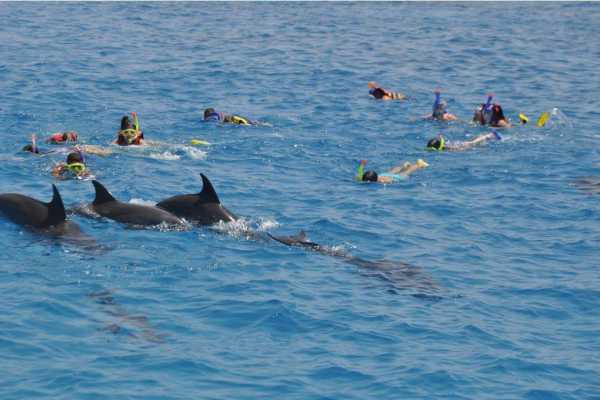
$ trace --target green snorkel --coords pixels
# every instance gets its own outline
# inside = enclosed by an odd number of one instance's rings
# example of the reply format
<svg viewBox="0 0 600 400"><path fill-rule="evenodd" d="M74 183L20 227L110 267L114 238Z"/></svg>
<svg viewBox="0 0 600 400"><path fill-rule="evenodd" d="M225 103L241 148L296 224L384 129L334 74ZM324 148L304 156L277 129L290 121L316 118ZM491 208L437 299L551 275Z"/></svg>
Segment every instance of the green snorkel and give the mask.
<svg viewBox="0 0 600 400"><path fill-rule="evenodd" d="M358 181L362 181L363 179L364 171L367 161L365 160L361 160L357 172L357 174L355 178Z"/></svg>
<svg viewBox="0 0 600 400"><path fill-rule="evenodd" d="M133 124L133 129L137 130L135 131L139 131L141 130L140 127L139 118L138 120L137 112L132 112Z"/></svg>

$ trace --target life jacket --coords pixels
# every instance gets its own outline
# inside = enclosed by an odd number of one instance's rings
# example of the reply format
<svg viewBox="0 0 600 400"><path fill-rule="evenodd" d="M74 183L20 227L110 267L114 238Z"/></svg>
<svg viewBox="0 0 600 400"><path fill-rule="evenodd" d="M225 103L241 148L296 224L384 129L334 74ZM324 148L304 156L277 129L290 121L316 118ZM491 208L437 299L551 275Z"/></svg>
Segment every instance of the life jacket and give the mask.
<svg viewBox="0 0 600 400"><path fill-rule="evenodd" d="M57 132L50 136L49 141L55 143L62 143L68 140L66 139L68 138L66 133Z"/></svg>

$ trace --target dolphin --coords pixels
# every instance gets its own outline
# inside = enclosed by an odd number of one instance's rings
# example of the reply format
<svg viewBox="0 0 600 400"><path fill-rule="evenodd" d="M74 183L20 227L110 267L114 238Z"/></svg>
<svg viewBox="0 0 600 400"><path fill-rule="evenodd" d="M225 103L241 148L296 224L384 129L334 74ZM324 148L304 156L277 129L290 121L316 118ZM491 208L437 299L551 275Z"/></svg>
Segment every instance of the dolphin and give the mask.
<svg viewBox="0 0 600 400"><path fill-rule="evenodd" d="M436 292L440 287L428 277L422 273L420 268L401 262L396 262L388 260L370 261L353 255L345 251L338 250L309 240L305 232L302 229L297 235L291 236L277 236L267 233L269 237L278 242L288 246L304 248L318 253L339 259L345 262L360 268L369 276L374 276L390 283L396 288L401 289L416 288L425 292Z"/></svg>
<svg viewBox="0 0 600 400"><path fill-rule="evenodd" d="M53 191L53 196L51 201L47 203L38 200L27 196L15 193L6 193L0 194L0 213L15 223L27 227L37 232L54 236L78 240L81 239L91 244L94 240L82 234L79 226L75 223L66 219L66 215L64 205L59 192L55 185L52 185Z"/></svg>
<svg viewBox="0 0 600 400"><path fill-rule="evenodd" d="M147 226L158 225L162 223L166 223L172 225L180 225L184 222L176 216L162 209L155 206L140 205L120 202L114 198L102 184L95 180L92 181L95 189L95 198L90 207L101 216L120 222L134 225Z"/></svg>
<svg viewBox="0 0 600 400"><path fill-rule="evenodd" d="M195 194L191 194L177 195L166 199L158 203L157 207L165 210L179 217L199 225L211 225L220 221L227 222L233 222L239 218L222 205L213 186L207 177L201 173L203 184L202 192Z"/></svg>
<svg viewBox="0 0 600 400"><path fill-rule="evenodd" d="M589 194L600 194L600 176L585 176L577 178L573 181L574 185L579 189L588 193Z"/></svg>

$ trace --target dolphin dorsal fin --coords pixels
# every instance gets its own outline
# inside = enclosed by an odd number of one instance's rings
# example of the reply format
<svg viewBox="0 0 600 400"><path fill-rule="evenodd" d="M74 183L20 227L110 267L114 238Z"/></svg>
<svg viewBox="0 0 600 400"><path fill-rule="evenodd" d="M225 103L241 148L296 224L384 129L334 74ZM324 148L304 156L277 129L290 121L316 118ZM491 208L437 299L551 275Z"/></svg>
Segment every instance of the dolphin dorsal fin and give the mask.
<svg viewBox="0 0 600 400"><path fill-rule="evenodd" d="M300 231L297 236L297 239L302 242L305 242L307 240L307 236L304 230L300 230Z"/></svg>
<svg viewBox="0 0 600 400"><path fill-rule="evenodd" d="M96 194L93 204L101 204L113 201L117 201L116 200L104 186L94 179L92 182L94 186Z"/></svg>
<svg viewBox="0 0 600 400"><path fill-rule="evenodd" d="M201 174L202 179L203 183L203 187L202 191L198 194L200 202L207 203L215 203L220 204L220 201L212 184L208 178L203 174Z"/></svg>
<svg viewBox="0 0 600 400"><path fill-rule="evenodd" d="M56 186L52 184L53 192L53 196L51 201L47 204L48 210L48 214L46 224L50 226L57 224L66 220L66 215L64 205L60 194Z"/></svg>

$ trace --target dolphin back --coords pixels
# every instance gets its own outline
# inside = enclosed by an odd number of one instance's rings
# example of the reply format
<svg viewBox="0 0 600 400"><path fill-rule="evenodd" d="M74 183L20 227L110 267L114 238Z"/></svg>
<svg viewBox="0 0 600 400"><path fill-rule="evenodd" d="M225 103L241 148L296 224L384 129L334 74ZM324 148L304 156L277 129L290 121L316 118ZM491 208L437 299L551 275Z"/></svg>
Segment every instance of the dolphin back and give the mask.
<svg viewBox="0 0 600 400"><path fill-rule="evenodd" d="M63 201L57 188L54 184L52 185L53 191L53 197L51 201L47 203L48 209L48 216L46 221L46 225L49 226L55 225L62 222L66 220L66 214Z"/></svg>
<svg viewBox="0 0 600 400"><path fill-rule="evenodd" d="M60 194L53 184L53 197L51 201L47 203L42 202L36 199L24 195L13 193L0 194L0 212L15 223L36 228L44 228L59 224L65 221L66 217L64 206Z"/></svg>
<svg viewBox="0 0 600 400"><path fill-rule="evenodd" d="M117 201L104 186L99 182L95 180L92 181L95 189L95 198L93 202L94 205L104 204L104 203Z"/></svg>
<svg viewBox="0 0 600 400"><path fill-rule="evenodd" d="M197 195L200 202L205 203L215 203L220 204L220 201L216 192L212 184L208 178L203 174L201 174L203 185L202 191Z"/></svg>
<svg viewBox="0 0 600 400"><path fill-rule="evenodd" d="M102 184L95 180L92 182L95 188L96 196L92 204L94 211L104 217L120 222L134 225L147 226L152 226L164 223L175 225L179 225L183 222L177 216L163 209L153 206L126 203L116 200Z"/></svg>
<svg viewBox="0 0 600 400"><path fill-rule="evenodd" d="M157 207L161 208L181 218L183 218L200 225L210 225L220 221L229 222L237 220L237 216L232 213L221 204L217 194L210 180L202 173L203 187L202 191L196 194L188 194L172 196L158 203Z"/></svg>

